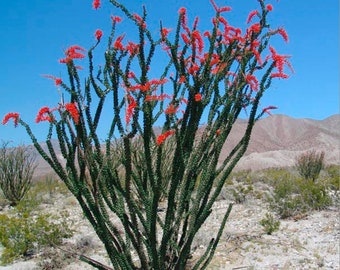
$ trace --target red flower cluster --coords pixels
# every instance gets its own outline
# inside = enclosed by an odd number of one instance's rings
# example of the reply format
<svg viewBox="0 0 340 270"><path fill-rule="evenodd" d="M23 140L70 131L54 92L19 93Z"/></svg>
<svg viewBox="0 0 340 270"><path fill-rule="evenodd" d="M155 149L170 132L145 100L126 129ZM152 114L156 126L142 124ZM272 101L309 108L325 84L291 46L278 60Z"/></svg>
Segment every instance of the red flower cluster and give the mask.
<svg viewBox="0 0 340 270"><path fill-rule="evenodd" d="M94 0L92 5L94 9L99 9L101 5L101 1L99 0Z"/></svg>
<svg viewBox="0 0 340 270"><path fill-rule="evenodd" d="M66 103L64 106L66 111L70 114L73 119L74 123L77 124L79 123L79 119L80 117L79 112L77 108L76 103Z"/></svg>
<svg viewBox="0 0 340 270"><path fill-rule="evenodd" d="M62 79L60 78L54 77L56 76L48 75L42 75L43 77L51 79L55 81L55 85L57 86L61 84L62 83Z"/></svg>
<svg viewBox="0 0 340 270"><path fill-rule="evenodd" d="M266 7L267 11L272 11L273 10L273 6L271 4L267 4Z"/></svg>
<svg viewBox="0 0 340 270"><path fill-rule="evenodd" d="M249 13L246 23L248 23L246 24L250 23L250 22L253 18L254 16L259 15L259 12L256 10L254 10Z"/></svg>
<svg viewBox="0 0 340 270"><path fill-rule="evenodd" d="M164 78L160 80L156 79L153 79L149 81L143 85L139 84L133 86L127 87L127 90L132 91L134 91L139 90L143 92L147 92L151 90L154 90L154 86L155 87L159 85L165 84L168 80Z"/></svg>
<svg viewBox="0 0 340 270"><path fill-rule="evenodd" d="M133 115L134 111L137 106L137 104L135 100L131 95L127 95L128 102L128 106L127 106L125 118L127 126L128 124L129 126L130 120L131 122L131 118Z"/></svg>
<svg viewBox="0 0 340 270"><path fill-rule="evenodd" d="M98 42L99 40L100 42L100 40L103 35L103 34L102 30L98 29L95 31L95 36Z"/></svg>
<svg viewBox="0 0 340 270"><path fill-rule="evenodd" d="M270 110L274 109L278 109L278 107L274 106L269 106L265 108L262 110L262 113L266 113L270 115L271 115L271 114Z"/></svg>
<svg viewBox="0 0 340 270"><path fill-rule="evenodd" d="M175 130L169 130L163 133L158 136L156 141L157 145L161 145L167 138L175 133Z"/></svg>
<svg viewBox="0 0 340 270"><path fill-rule="evenodd" d="M161 36L163 40L166 39L170 31L171 33L172 29L162 28L161 31Z"/></svg>
<svg viewBox="0 0 340 270"><path fill-rule="evenodd" d="M278 34L280 34L285 41L286 42L290 41L289 40L287 32L284 30L286 29L280 28L277 30Z"/></svg>
<svg viewBox="0 0 340 270"><path fill-rule="evenodd" d="M54 118L52 114L53 111L57 109L53 109L51 110L46 106L47 107L42 107L39 111L35 120L36 123L38 123L42 121L47 121L51 123L52 121L53 123Z"/></svg>
<svg viewBox="0 0 340 270"><path fill-rule="evenodd" d="M293 73L293 69L289 61L286 59L290 57L291 56L283 55L278 55L274 48L270 46L269 48L271 53L272 53L271 57L275 64L276 69L277 67L278 72L276 73L272 73L271 76L273 78L284 78L284 79L288 78L288 75L284 73L283 74L284 65L286 64L291 70Z"/></svg>
<svg viewBox="0 0 340 270"><path fill-rule="evenodd" d="M144 101L146 102L151 101L163 101L167 98L169 99L173 98L169 95L165 94L160 94L162 95L148 95L146 96Z"/></svg>
<svg viewBox="0 0 340 270"><path fill-rule="evenodd" d="M214 1L215 0L210 0L210 1L214 8L216 12L220 13L225 12L231 11L231 7L227 6L222 7L218 7Z"/></svg>
<svg viewBox="0 0 340 270"><path fill-rule="evenodd" d="M194 30L191 34L191 39L192 39L191 43L193 47L193 49L194 51L197 45L198 48L198 52L201 54L203 52L204 42L200 33L198 30Z"/></svg>
<svg viewBox="0 0 340 270"><path fill-rule="evenodd" d="M60 63L69 63L74 59L81 59L85 57L85 55L78 51L85 51L85 49L77 45L74 45L70 47L65 51L65 54L66 58L62 59L59 60Z"/></svg>
<svg viewBox="0 0 340 270"><path fill-rule="evenodd" d="M120 50L123 51L124 49L124 47L122 43L123 38L124 40L125 34L120 35L122 36L118 36L113 45L114 49Z"/></svg>
<svg viewBox="0 0 340 270"><path fill-rule="evenodd" d="M167 108L165 109L164 113L168 115L170 114L174 114L177 113L178 109L179 109L177 105L176 107L174 104L169 104Z"/></svg>
<svg viewBox="0 0 340 270"><path fill-rule="evenodd" d="M122 18L118 16L113 16L111 15L112 24L113 23L118 23L122 21Z"/></svg>
<svg viewBox="0 0 340 270"><path fill-rule="evenodd" d="M200 93L196 93L198 94L195 94L194 99L196 102L200 102L202 99L202 95Z"/></svg>
<svg viewBox="0 0 340 270"><path fill-rule="evenodd" d="M19 120L19 114L14 112L10 112L12 113L7 113L3 119L2 122L3 125L7 124L10 119L13 119L15 128L18 124Z"/></svg>
<svg viewBox="0 0 340 270"><path fill-rule="evenodd" d="M126 45L126 50L128 51L130 55L134 55L138 54L139 50L139 44L135 44L135 43L129 41L127 47Z"/></svg>
<svg viewBox="0 0 340 270"><path fill-rule="evenodd" d="M249 84L251 90L255 91L259 90L258 89L259 84L257 79L256 76L252 75L253 74L249 74L245 76L245 81L246 79L247 84Z"/></svg>
<svg viewBox="0 0 340 270"><path fill-rule="evenodd" d="M134 19L136 20L138 25L144 29L146 28L146 24L144 20L137 14L133 14Z"/></svg>

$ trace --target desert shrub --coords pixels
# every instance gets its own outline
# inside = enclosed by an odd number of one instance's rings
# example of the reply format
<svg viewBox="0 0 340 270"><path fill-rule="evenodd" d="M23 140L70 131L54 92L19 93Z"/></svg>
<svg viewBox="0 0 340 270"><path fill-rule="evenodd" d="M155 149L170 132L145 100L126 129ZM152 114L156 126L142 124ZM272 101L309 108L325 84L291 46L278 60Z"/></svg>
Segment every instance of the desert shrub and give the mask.
<svg viewBox="0 0 340 270"><path fill-rule="evenodd" d="M40 202L38 203L52 203L54 202L54 198L59 195L65 195L63 196L70 195L70 194L67 188L63 182L59 180L55 177L51 175L48 175L44 177L44 178L34 182L30 190L27 194L26 196L30 197L30 201L34 198Z"/></svg>
<svg viewBox="0 0 340 270"><path fill-rule="evenodd" d="M331 189L336 190L338 191L340 186L340 166L338 165L330 165L324 168L324 169L326 173L325 180L325 181L329 186Z"/></svg>
<svg viewBox="0 0 340 270"><path fill-rule="evenodd" d="M247 195L249 195L253 190L253 186L251 185L235 184L231 190L232 194L236 203L244 203L246 200Z"/></svg>
<svg viewBox="0 0 340 270"><path fill-rule="evenodd" d="M321 171L324 166L324 157L325 153L323 152L318 153L314 150L312 150L297 156L295 164L296 168L300 175L306 179L310 179L314 181L317 179Z"/></svg>
<svg viewBox="0 0 340 270"><path fill-rule="evenodd" d="M315 182L311 180L307 180L303 178L298 178L292 176L288 178L283 178L275 184L273 192L273 196L270 200L271 206L277 211L278 215L282 218L287 218L291 216L297 215L312 210L319 210L323 209L332 204L332 201L330 197L327 192L327 186L320 182Z"/></svg>
<svg viewBox="0 0 340 270"><path fill-rule="evenodd" d="M11 205L16 205L25 195L31 186L31 182L36 165L35 160L35 156L29 147L23 145L13 148L9 148L7 143L3 143L0 149L0 187L5 198L9 201Z"/></svg>
<svg viewBox="0 0 340 270"><path fill-rule="evenodd" d="M0 214L0 243L4 248L1 255L1 264L7 264L18 258L32 255L44 247L48 246L61 244L63 238L66 238L72 236L72 231L69 227L66 220L67 216L64 214L57 217L46 214L38 213L36 214L32 212L30 207L25 206L20 202L21 207L14 208L12 212L7 214Z"/></svg>
<svg viewBox="0 0 340 270"><path fill-rule="evenodd" d="M260 181L265 183L271 186L275 186L278 182L285 181L284 179L289 179L291 176L292 175L289 169L287 168L270 168L268 169L262 170L257 173L254 177L255 181Z"/></svg>
<svg viewBox="0 0 340 270"><path fill-rule="evenodd" d="M274 232L279 230L280 226L280 221L275 219L273 215L270 213L266 213L265 219L264 217L260 222L260 224L263 228L266 234L270 235Z"/></svg>

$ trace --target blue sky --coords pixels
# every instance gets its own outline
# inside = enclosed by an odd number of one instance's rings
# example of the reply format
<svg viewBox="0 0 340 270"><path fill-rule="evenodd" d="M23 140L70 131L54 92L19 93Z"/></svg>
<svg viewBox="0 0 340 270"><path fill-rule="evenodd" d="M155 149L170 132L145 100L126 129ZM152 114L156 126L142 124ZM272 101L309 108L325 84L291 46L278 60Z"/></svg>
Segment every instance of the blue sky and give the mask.
<svg viewBox="0 0 340 270"><path fill-rule="evenodd" d="M52 81L42 77L41 74L49 74L66 78L65 66L58 62L66 48L76 44L88 49L95 41L93 34L98 27L104 31L104 39L110 28L110 15L117 15L117 10L112 7L109 2L103 0L102 7L96 11L92 9L91 0L62 0L54 1L32 0L28 1L12 0L3 2L0 14L0 32L2 39L0 43L0 56L2 67L0 74L0 92L1 96L0 119L8 112L19 112L23 119L32 125L34 131L40 133L47 126L39 127L34 121L37 111L44 106L55 106L59 99L59 95ZM284 27L288 33L290 40L288 44L278 39L273 41L278 53L292 55L291 62L296 72L287 80L276 80L262 102L263 107L274 105L279 107L274 114L284 114L297 118L323 119L339 112L339 1L320 2L319 0L300 1L280 0L265 1L272 4L275 10L268 16L272 28ZM197 15L201 18L201 29L208 29L213 10L208 0L169 0L165 1L145 0L132 1L120 0L135 12L141 13L141 5L145 4L149 13L148 26L157 33L160 19L162 19L164 27L175 28L178 8L187 7L190 21ZM220 5L227 5L233 8L232 12L226 14L226 18L231 24L245 29L248 12L258 7L257 0L215 0ZM30 142L22 127L15 128L10 124L6 126L0 126L0 140L20 142ZM122 32L129 32L129 28L122 25ZM80 64L86 66L86 60Z"/></svg>

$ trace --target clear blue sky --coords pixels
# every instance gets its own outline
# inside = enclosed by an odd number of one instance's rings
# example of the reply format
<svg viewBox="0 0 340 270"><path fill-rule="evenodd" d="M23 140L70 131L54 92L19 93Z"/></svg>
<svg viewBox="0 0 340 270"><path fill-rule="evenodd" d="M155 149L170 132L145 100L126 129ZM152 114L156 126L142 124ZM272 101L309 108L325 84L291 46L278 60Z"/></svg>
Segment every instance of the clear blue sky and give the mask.
<svg viewBox="0 0 340 270"><path fill-rule="evenodd" d="M88 48L95 42L93 34L98 27L104 30L104 39L108 34L110 26L110 15L117 15L117 10L112 7L108 0L102 0L102 8L96 11L92 9L91 0L62 0L54 1L32 0L28 1L12 0L2 2L0 14L0 32L1 36L0 49L1 68L0 77L0 90L1 96L0 119L8 112L19 112L24 120L31 124L36 133L42 131L34 121L37 111L44 106L55 106L60 98L53 82L40 75L49 74L66 78L65 65L59 64L57 60L63 57L63 50L75 44ZM276 80L262 102L263 107L273 105L280 107L272 113L283 114L298 118L323 119L339 112L339 1L326 1L312 0L306 1L273 0L265 2L273 4L274 10L269 16L272 28L284 26L291 40L286 44L280 40L275 41L275 47L279 53L292 55L291 60L296 72L287 80ZM141 4L145 4L149 14L148 26L152 27L155 33L158 32L159 20L162 19L164 27L175 27L178 9L183 6L187 7L190 21L198 14L201 19L201 29L206 29L214 10L208 0L158 0L120 0L134 11L141 14ZM234 10L226 15L229 22L244 29L248 12L259 6L256 0L216 0L217 4L231 6ZM22 127L15 128L10 124L6 126L0 126L0 140L20 142L29 142L27 135ZM130 32L124 26L121 32ZM82 65L86 65L84 59Z"/></svg>

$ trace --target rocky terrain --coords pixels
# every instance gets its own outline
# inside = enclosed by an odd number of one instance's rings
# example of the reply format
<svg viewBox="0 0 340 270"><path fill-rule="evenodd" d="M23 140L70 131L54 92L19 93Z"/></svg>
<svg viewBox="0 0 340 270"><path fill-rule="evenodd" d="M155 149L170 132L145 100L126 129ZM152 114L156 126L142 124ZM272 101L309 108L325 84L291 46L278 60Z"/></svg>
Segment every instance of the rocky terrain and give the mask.
<svg viewBox="0 0 340 270"><path fill-rule="evenodd" d="M331 207L327 210L311 212L311 213L280 221L280 229L271 235L266 234L259 222L269 210L267 205L261 200L249 197L241 204L235 204L229 218L224 232L216 251L215 255L208 268L210 270L268 270L313 269L338 270L340 265L339 256L340 227L337 207ZM45 209L50 213L67 210L69 214L69 222L76 230L73 237L65 240L62 249L55 248L14 263L8 266L0 266L0 270L38 270L42 269L93 270L92 267L71 256L67 251L86 255L103 263L108 264L104 251L93 230L85 219L74 198L62 195L58 195L53 202L45 205ZM213 212L199 232L193 256L193 262L202 254L207 243L216 235L222 216L231 201L227 198L221 198L215 204Z"/></svg>

